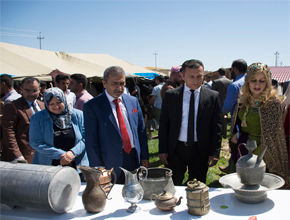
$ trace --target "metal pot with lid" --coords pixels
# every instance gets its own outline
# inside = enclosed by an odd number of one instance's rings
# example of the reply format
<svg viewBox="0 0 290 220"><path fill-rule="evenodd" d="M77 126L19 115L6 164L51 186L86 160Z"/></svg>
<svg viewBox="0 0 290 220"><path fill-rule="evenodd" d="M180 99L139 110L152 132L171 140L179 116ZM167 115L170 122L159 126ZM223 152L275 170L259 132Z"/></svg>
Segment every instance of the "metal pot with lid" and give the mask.
<svg viewBox="0 0 290 220"><path fill-rule="evenodd" d="M164 211L169 211L173 209L176 206L180 205L182 197L181 197L178 199L171 193L164 190L163 193L162 193L157 196L156 194L152 194L150 198L151 200L152 201L153 201L152 196L156 195L155 196L157 197L155 201L155 203L156 207Z"/></svg>
<svg viewBox="0 0 290 220"><path fill-rule="evenodd" d="M168 168L160 167L154 167L152 168L148 168L148 173L147 178L144 178L145 174L140 172L139 175L139 181L144 191L144 194L143 199L151 200L150 199L150 198L152 194L156 194L158 195L164 191L162 190L166 190L166 191L171 193L174 195L176 191L172 178L172 170Z"/></svg>
<svg viewBox="0 0 290 220"><path fill-rule="evenodd" d="M210 209L209 196L209 187L208 187L203 183L195 179L192 181L188 181L186 191L187 199L188 213L192 215L198 216L207 215Z"/></svg>

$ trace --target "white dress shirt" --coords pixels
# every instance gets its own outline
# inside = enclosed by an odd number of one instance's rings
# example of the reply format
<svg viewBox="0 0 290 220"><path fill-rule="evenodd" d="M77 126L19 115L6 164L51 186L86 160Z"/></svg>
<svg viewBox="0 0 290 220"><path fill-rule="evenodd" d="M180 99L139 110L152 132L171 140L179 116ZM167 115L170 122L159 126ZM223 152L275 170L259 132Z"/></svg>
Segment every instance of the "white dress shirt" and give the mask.
<svg viewBox="0 0 290 220"><path fill-rule="evenodd" d="M69 107L69 108L73 108L75 104L76 100L76 95L72 92L69 90L68 89L65 95L66 99L67 99L67 103Z"/></svg>
<svg viewBox="0 0 290 220"><path fill-rule="evenodd" d="M132 148L136 146L134 146L134 141L132 132L129 121L128 120L128 114L125 106L121 96L120 98L119 96L119 105L125 122L126 126L130 139ZM113 101L115 100L115 98L108 94L107 90L105 90L105 93L109 101L111 107L118 126L120 130L117 114L116 109L116 105Z"/></svg>
<svg viewBox="0 0 290 220"><path fill-rule="evenodd" d="M184 84L183 98L182 111L182 119L180 131L178 140L180 141L187 142L188 124L188 119L190 103L191 94L192 94L189 87L186 86L186 84ZM195 110L194 108L195 113L194 122L194 141L197 142L196 126L196 122L198 111L199 102L200 96L200 88L202 87L200 87L194 91L195 98L194 101L195 101L194 104Z"/></svg>

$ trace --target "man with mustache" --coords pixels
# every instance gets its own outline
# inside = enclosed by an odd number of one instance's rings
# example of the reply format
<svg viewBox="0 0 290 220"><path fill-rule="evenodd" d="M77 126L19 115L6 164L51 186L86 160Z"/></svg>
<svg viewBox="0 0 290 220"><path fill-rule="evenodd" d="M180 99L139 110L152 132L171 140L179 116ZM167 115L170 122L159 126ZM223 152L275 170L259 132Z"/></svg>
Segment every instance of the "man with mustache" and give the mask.
<svg viewBox="0 0 290 220"><path fill-rule="evenodd" d="M148 150L146 129L144 123L143 115L137 98L126 94L123 94L125 89L125 72L120 66L111 66L105 70L102 82L104 87L106 90L100 95L86 102L83 109L84 113L85 135L85 143L90 165L92 167L103 166L107 169L111 169L113 166L117 176L117 183L124 183L124 174L119 167L122 167L130 171L132 171L141 165L149 168L149 155Z"/></svg>
<svg viewBox="0 0 290 220"><path fill-rule="evenodd" d="M3 110L2 125L3 130L2 147L2 155L1 160L8 162L21 160L25 160L29 163L32 163L34 151L29 144L29 133L30 119L32 115L44 109L44 105L42 101L37 100L40 90L39 85L39 79L31 77L26 77L22 82L21 86L22 92L22 97L15 100L6 104L5 105Z"/></svg>

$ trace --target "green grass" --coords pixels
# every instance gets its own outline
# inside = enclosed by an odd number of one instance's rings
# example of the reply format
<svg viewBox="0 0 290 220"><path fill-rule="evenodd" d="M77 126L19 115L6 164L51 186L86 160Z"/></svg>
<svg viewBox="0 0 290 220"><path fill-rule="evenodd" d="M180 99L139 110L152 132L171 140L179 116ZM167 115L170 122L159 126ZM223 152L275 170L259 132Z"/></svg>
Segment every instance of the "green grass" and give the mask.
<svg viewBox="0 0 290 220"><path fill-rule="evenodd" d="M206 185L210 187L222 187L222 186L219 182L219 178L226 174L219 170L219 166L226 166L228 165L229 153L223 149L223 145L224 146L228 144L228 139L223 138L222 141L222 149L221 151L219 160L217 164L209 169L207 174L207 178ZM149 159L150 167L164 167L163 163L159 160L158 153L158 131L152 132L152 134L153 139L152 140L148 140L149 154ZM230 135L230 125L228 122L228 136ZM188 175L186 171L184 182L188 179ZM227 121L230 122L230 118Z"/></svg>

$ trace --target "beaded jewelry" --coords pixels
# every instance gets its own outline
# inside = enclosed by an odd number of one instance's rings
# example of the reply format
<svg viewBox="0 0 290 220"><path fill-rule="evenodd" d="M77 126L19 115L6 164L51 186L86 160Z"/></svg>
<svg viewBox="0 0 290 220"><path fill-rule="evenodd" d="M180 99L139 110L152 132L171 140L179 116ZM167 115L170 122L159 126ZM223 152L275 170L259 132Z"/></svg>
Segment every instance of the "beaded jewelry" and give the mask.
<svg viewBox="0 0 290 220"><path fill-rule="evenodd" d="M251 64L247 69L247 73L250 73L248 72L259 70L266 71L267 74L270 78L271 80L271 74L272 76L270 69L266 64L260 63L253 63L255 64Z"/></svg>
<svg viewBox="0 0 290 220"><path fill-rule="evenodd" d="M249 100L250 104L252 104L259 107L261 104L265 103L266 99L266 96L264 91L260 96L259 98L253 98L251 92L249 95Z"/></svg>

